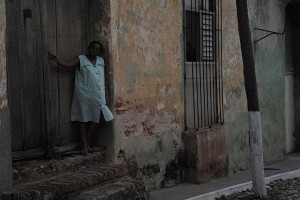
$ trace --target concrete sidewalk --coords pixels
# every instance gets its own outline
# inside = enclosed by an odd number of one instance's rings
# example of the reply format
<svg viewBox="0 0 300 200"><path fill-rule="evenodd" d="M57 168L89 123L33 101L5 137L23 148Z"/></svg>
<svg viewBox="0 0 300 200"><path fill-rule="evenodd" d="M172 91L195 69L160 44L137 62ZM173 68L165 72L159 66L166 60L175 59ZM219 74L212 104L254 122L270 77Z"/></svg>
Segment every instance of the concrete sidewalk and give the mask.
<svg viewBox="0 0 300 200"><path fill-rule="evenodd" d="M150 200L182 200L186 199L195 200L214 199L215 197L219 197L223 195L226 195L245 190L252 187L251 178L251 171L247 170L247 171L238 172L228 177L210 181L210 182L203 184L194 184L186 183L180 184L174 187L158 190L151 192L151 196ZM279 179L288 179L298 177L300 177L300 153L294 153L287 155L285 161L270 165L265 167L266 183Z"/></svg>

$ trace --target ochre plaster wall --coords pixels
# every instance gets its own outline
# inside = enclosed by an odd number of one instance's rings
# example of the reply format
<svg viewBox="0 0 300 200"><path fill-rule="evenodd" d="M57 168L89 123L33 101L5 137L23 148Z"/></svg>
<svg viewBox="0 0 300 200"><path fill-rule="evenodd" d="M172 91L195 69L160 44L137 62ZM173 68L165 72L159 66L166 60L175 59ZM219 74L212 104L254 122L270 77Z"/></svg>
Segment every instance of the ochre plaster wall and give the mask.
<svg viewBox="0 0 300 200"><path fill-rule="evenodd" d="M180 161L182 145L181 134L183 130L183 116L184 112L183 69L182 5L181 0L164 0L142 1L111 0L111 16L112 36L111 47L114 82L115 116L114 124L118 150L118 158L137 161L138 176L143 177L147 187L155 188L168 185L178 181L182 178Z"/></svg>

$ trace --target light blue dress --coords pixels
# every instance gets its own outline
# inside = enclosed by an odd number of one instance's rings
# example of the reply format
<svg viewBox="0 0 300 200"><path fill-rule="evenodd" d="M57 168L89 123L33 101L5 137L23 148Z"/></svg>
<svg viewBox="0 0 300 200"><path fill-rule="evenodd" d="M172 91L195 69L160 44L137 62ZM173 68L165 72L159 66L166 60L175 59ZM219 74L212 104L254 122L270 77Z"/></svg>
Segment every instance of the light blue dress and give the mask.
<svg viewBox="0 0 300 200"><path fill-rule="evenodd" d="M85 55L79 55L80 65L80 69L75 69L75 79L71 112L71 121L88 122L88 121L99 122L100 120L100 114L102 111L105 121L110 121L114 119L113 115L109 109L106 104L105 93L105 84L104 61L102 57L96 57L96 65L93 65Z"/></svg>

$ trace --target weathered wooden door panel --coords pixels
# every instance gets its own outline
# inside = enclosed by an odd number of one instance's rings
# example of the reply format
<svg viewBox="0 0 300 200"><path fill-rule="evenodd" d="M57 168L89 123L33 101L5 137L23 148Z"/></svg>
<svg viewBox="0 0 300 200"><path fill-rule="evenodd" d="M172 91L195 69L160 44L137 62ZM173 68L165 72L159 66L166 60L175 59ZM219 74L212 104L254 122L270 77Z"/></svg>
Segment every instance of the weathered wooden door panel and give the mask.
<svg viewBox="0 0 300 200"><path fill-rule="evenodd" d="M34 1L30 0L22 0L20 3L21 20L20 23L20 50L20 67L23 71L21 75L23 79L22 85L23 89L23 105L24 127L23 139L24 143L24 149L29 149L38 148L42 146L42 136L44 135L43 124L43 115L42 111L44 99L43 86L43 72L41 58L41 43L40 20L39 1L37 0Z"/></svg>
<svg viewBox="0 0 300 200"><path fill-rule="evenodd" d="M51 0L42 0L41 3L42 23L43 52L44 75L45 95L45 103L46 133L47 137L46 146L47 152L51 151L54 145L55 141L54 136L55 138L56 133L59 133L59 117L58 112L59 114L58 91L58 75L57 66L50 62L48 58L48 51L52 51L54 53L58 51L56 49L57 45L57 41L56 37L57 33L56 25L57 21L56 10L56 6L55 1Z"/></svg>
<svg viewBox="0 0 300 200"><path fill-rule="evenodd" d="M82 53L86 44L86 40L85 15L85 5L87 1L83 0L65 0L63 1L56 1L57 25L57 55L62 58L69 60ZM72 140L72 130L70 120L70 111L72 98L74 78L74 72L69 70L58 68L58 84L59 100L58 98L59 106L59 127L60 131L56 134L55 141L55 145L62 145L68 143Z"/></svg>
<svg viewBox="0 0 300 200"><path fill-rule="evenodd" d="M43 107L43 82L41 77L42 69L41 57L39 52L41 51L40 18L38 3L38 1L25 0L21 1L6 1L8 15L7 19L8 25L8 50L7 54L9 87L9 100L11 112L11 116L13 145L13 150L22 150L42 147L43 123L42 112L41 108Z"/></svg>
<svg viewBox="0 0 300 200"><path fill-rule="evenodd" d="M12 142L12 146L13 150L23 149L23 119L22 98L23 100L22 93L21 85L22 80L20 75L22 74L19 66L20 60L19 53L20 55L19 39L20 41L20 28L18 23L12 23L13 19L17 22L21 21L20 20L19 10L20 4L19 6L19 1L14 1L12 2L6 1L7 30L6 48L7 53L7 57L8 89L10 111L11 121Z"/></svg>

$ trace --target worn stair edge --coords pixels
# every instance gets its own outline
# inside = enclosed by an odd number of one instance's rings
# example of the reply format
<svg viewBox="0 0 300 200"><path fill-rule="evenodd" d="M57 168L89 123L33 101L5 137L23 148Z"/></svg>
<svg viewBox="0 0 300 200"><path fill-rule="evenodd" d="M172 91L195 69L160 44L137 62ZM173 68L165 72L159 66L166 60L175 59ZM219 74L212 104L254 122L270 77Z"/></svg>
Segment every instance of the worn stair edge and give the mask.
<svg viewBox="0 0 300 200"><path fill-rule="evenodd" d="M92 200L90 199L99 200L111 200L109 199L118 200L146 200L150 198L150 194L149 192L145 187L144 183L141 181L132 179L131 177L126 176L109 182L104 185L101 185L94 188L88 191L83 192L79 195L75 197L68 197L68 199L81 200Z"/></svg>
<svg viewBox="0 0 300 200"><path fill-rule="evenodd" d="M66 157L62 157L59 160L55 159L47 160L43 159L43 160L19 161L13 163L14 181L14 186L48 178L55 176L57 176L73 171L73 172L78 170L84 166L99 164L105 164L105 154L102 152L94 152L96 153L91 153L86 156L79 155L75 155Z"/></svg>
<svg viewBox="0 0 300 200"><path fill-rule="evenodd" d="M124 165L113 165L107 166L103 165L99 165L83 169L77 171L73 173L70 173L56 177L19 185L12 190L14 191L6 192L1 195L1 200L36 200L45 199L49 200L54 199L64 199L63 197L70 193L76 192L110 180L128 175L127 167Z"/></svg>

